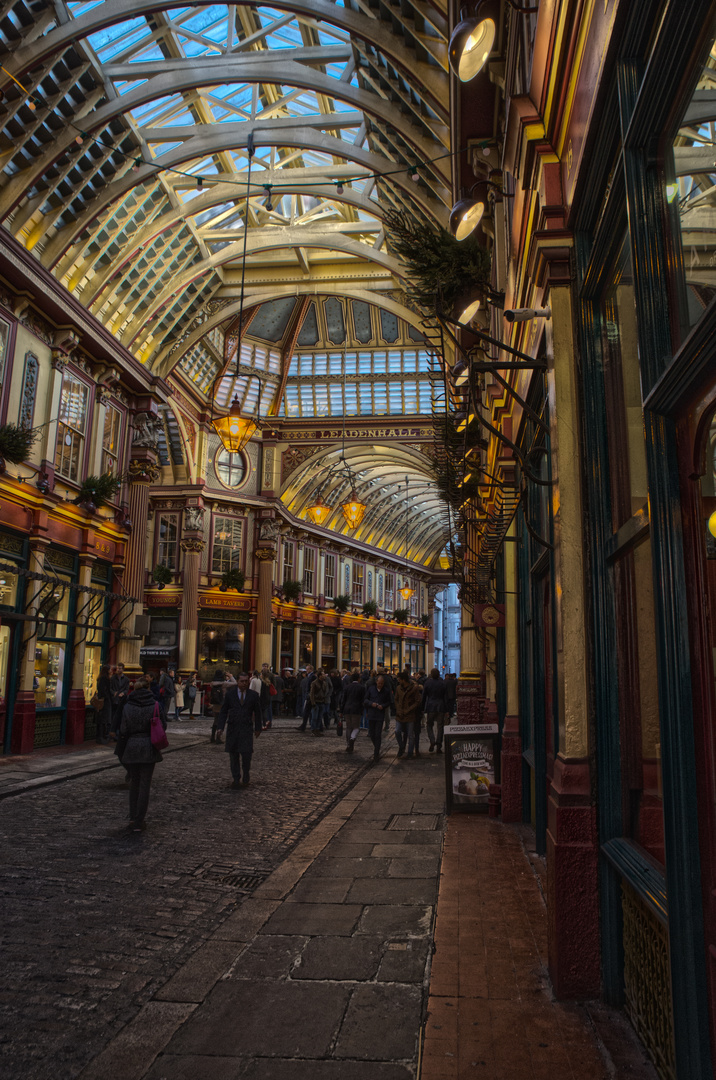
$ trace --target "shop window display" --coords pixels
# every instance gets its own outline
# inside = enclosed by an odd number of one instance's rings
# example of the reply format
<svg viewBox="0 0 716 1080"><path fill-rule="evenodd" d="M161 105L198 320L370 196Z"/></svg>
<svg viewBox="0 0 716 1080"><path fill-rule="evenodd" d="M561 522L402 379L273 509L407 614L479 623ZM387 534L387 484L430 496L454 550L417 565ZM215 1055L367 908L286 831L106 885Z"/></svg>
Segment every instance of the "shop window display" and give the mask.
<svg viewBox="0 0 716 1080"><path fill-rule="evenodd" d="M200 622L199 632L201 653L199 669L200 681L209 682L213 679L216 666L221 667L236 677L244 668L245 660L246 624L237 622L222 622L216 620Z"/></svg>
<svg viewBox="0 0 716 1080"><path fill-rule="evenodd" d="M69 580L63 576L44 586L39 598L38 629L35 651L35 666L33 686L37 708L60 708L64 703L63 698L67 642L69 630L68 621L69 615L70 591L65 584Z"/></svg>

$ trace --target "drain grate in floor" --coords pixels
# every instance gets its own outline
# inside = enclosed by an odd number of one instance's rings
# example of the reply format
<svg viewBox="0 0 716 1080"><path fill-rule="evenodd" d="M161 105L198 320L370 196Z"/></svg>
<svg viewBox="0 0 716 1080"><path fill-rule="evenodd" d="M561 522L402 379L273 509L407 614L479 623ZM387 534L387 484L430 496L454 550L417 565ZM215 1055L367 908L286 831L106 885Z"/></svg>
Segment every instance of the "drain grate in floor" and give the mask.
<svg viewBox="0 0 716 1080"><path fill-rule="evenodd" d="M195 871L194 876L211 884L228 886L240 891L251 892L264 881L271 871L267 870L258 870L254 868L244 868L228 864L206 864Z"/></svg>
<svg viewBox="0 0 716 1080"><path fill-rule="evenodd" d="M395 814L390 819L386 827L387 830L424 831L430 831L435 830L441 827L442 815L438 814Z"/></svg>

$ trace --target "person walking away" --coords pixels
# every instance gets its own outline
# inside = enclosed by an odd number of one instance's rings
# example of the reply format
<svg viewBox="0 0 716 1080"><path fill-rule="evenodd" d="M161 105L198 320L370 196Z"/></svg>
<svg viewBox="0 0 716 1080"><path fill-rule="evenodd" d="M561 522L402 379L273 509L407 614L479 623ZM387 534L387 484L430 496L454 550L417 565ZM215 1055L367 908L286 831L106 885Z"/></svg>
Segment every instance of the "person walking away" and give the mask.
<svg viewBox="0 0 716 1080"><path fill-rule="evenodd" d="M391 695L385 684L383 675L377 677L375 683L367 687L365 697L365 707L368 723L369 736L374 747L374 761L379 761L385 711L390 708Z"/></svg>
<svg viewBox="0 0 716 1080"><path fill-rule="evenodd" d="M296 715L296 678L291 668L285 668L283 673L284 687L283 693L284 701L284 715L288 717Z"/></svg>
<svg viewBox="0 0 716 1080"><path fill-rule="evenodd" d="M129 680L124 671L124 665L121 663L117 665L115 674L110 679L112 710L111 735L115 740L120 727L122 710L129 694Z"/></svg>
<svg viewBox="0 0 716 1080"><path fill-rule="evenodd" d="M181 713L185 706L185 685L179 674L174 677L174 688L175 718L176 722L181 720Z"/></svg>
<svg viewBox="0 0 716 1080"><path fill-rule="evenodd" d="M268 729L271 727L273 718L273 699L276 695L275 678L270 669L269 664L263 662L260 677L266 689L266 694L262 691L261 697L263 716L264 716L263 725L264 729Z"/></svg>
<svg viewBox="0 0 716 1080"><path fill-rule="evenodd" d="M317 676L317 672L314 671L312 665L307 665L304 679L301 689L303 697L303 702L301 720L302 721L297 730L306 731L307 722L310 718L312 706L310 699L310 689Z"/></svg>
<svg viewBox="0 0 716 1080"><path fill-rule="evenodd" d="M215 669L214 677L209 687L209 698L210 706L214 719L210 738L210 742L222 743L221 734L217 726L217 721L224 699L225 694L229 686L235 684L233 677L227 675L222 668Z"/></svg>
<svg viewBox="0 0 716 1080"><path fill-rule="evenodd" d="M174 673L173 669L167 670L163 668L160 669L159 688L160 702L162 705L166 716L169 716L173 708L173 700L175 695L174 682Z"/></svg>
<svg viewBox="0 0 716 1080"><path fill-rule="evenodd" d="M281 716L283 713L285 686L284 679L280 673L272 674L273 684L276 692L271 701L272 717L275 711L275 716Z"/></svg>
<svg viewBox="0 0 716 1080"><path fill-rule="evenodd" d="M112 706L111 689L110 668L108 664L104 664L100 669L97 681L96 696L97 700L96 719L96 742L106 744L109 740L109 734L112 717Z"/></svg>
<svg viewBox="0 0 716 1080"><path fill-rule="evenodd" d="M152 719L157 709L163 727L166 729L166 718L161 704L156 702L146 679L139 679L135 682L133 691L128 695L123 711L117 753L129 776L129 829L135 832L144 831L151 784L155 764L163 760L161 752L154 747L151 741Z"/></svg>
<svg viewBox="0 0 716 1080"><path fill-rule="evenodd" d="M343 687L340 675L337 669L333 669L330 674L329 678L331 685L330 712L330 720L334 720L338 725L338 705Z"/></svg>
<svg viewBox="0 0 716 1080"><path fill-rule="evenodd" d="M231 788L235 790L249 785L254 736L259 737L262 731L262 714L260 696L249 688L249 679L247 673L241 673L238 678L238 682L227 689L217 720L217 727L221 733L226 726L225 751L229 753L232 779Z"/></svg>
<svg viewBox="0 0 716 1080"><path fill-rule="evenodd" d="M311 707L311 730L314 735L323 735L324 718L330 701L332 686L322 669L319 669L316 677L312 682L309 694L309 699Z"/></svg>
<svg viewBox="0 0 716 1080"><path fill-rule="evenodd" d="M377 674L383 676L386 687L390 690L391 700L390 709L386 712L385 721L385 735L389 734L391 714L395 714L396 710L395 700L396 682L382 664L377 668Z"/></svg>
<svg viewBox="0 0 716 1080"><path fill-rule="evenodd" d="M198 695L197 678L196 673L193 673L187 681L185 689L186 705L189 711L189 717L193 717L195 703Z"/></svg>
<svg viewBox="0 0 716 1080"><path fill-rule="evenodd" d="M457 680L455 674L451 672L447 674L445 681L446 703L446 710L449 718L454 717L456 710Z"/></svg>
<svg viewBox="0 0 716 1080"><path fill-rule="evenodd" d="M346 736L346 752L353 752L355 741L359 733L361 717L363 713L366 689L360 678L360 674L356 669L350 677L350 681L344 688L341 695L339 706L345 726Z"/></svg>
<svg viewBox="0 0 716 1080"><path fill-rule="evenodd" d="M422 689L422 709L427 715L427 730L430 743L429 752L442 753L443 732L446 709L446 699L445 682L440 676L438 668L433 668ZM435 733L435 727L437 727L437 737Z"/></svg>
<svg viewBox="0 0 716 1080"><path fill-rule="evenodd" d="M415 738L413 725L418 711L421 705L422 696L419 686L404 673L398 677L398 684L395 694L396 722L395 729L395 736L398 743L398 759L405 753L410 733Z"/></svg>

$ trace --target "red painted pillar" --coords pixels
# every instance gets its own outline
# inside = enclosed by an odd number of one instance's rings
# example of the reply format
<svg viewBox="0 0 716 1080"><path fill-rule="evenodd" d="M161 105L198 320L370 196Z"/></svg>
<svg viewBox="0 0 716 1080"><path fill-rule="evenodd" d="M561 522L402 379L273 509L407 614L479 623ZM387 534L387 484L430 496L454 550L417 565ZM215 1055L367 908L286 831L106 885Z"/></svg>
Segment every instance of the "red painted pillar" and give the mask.
<svg viewBox="0 0 716 1080"><path fill-rule="evenodd" d="M523 769L521 736L519 730L519 716L506 716L503 727L501 755L501 787L502 819L505 824L521 821L523 812L522 801L522 773Z"/></svg>

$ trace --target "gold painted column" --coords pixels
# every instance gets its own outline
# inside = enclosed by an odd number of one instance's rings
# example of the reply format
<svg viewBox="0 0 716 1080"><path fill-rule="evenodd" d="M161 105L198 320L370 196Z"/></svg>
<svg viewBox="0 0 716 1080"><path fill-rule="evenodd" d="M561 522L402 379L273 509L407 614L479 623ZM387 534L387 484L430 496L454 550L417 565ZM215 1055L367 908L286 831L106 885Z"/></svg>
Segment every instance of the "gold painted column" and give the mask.
<svg viewBox="0 0 716 1080"><path fill-rule="evenodd" d="M156 454L149 447L133 453L128 469L129 485L129 506L128 513L132 526L126 547L126 561L122 581L123 591L137 599L133 612L134 616L144 614L144 590L147 542L147 523L149 516L150 487L160 477ZM131 681L143 673L140 661L140 650L142 638L134 635L133 617L126 621L129 632L119 640L117 651L117 661L124 664L126 673Z"/></svg>
<svg viewBox="0 0 716 1080"><path fill-rule="evenodd" d="M343 629L339 628L337 632L337 643L336 647L337 651L337 667L340 672L344 666L343 661Z"/></svg>
<svg viewBox="0 0 716 1080"><path fill-rule="evenodd" d="M86 606L89 597L88 593L78 592L76 601L78 613L77 620L83 624L78 626L74 630L72 677L68 703L65 737L66 744L71 745L81 744L84 740L86 705L84 691L84 676L86 645L87 638L93 631L86 626L90 613L95 611L92 601ZM79 562L79 587L91 588L91 575L96 556L81 554ZM83 613L79 614L80 609L84 609Z"/></svg>
<svg viewBox="0 0 716 1080"><path fill-rule="evenodd" d="M186 536L180 541L183 554L182 597L179 638L179 665L180 673L184 678L196 671L198 624L198 595L201 555L205 547L205 540L199 536Z"/></svg>
<svg viewBox="0 0 716 1080"><path fill-rule="evenodd" d="M506 712L502 735L501 764L501 802L503 823L522 821L522 746L519 715L519 648L517 591L518 587L517 562L516 523L514 518L507 533L507 539L504 545L505 619Z"/></svg>
<svg viewBox="0 0 716 1080"><path fill-rule="evenodd" d="M26 583L26 601L25 614L32 618L21 623L19 632L25 635L32 633L26 645L20 664L20 683L16 697L12 721L11 748L13 754L24 754L33 751L35 737L36 707L34 688L35 662L35 652L37 637L37 615L39 608L39 598L42 592L42 582L29 579ZM50 542L44 538L32 536L29 542L29 552L28 569L33 572L44 573L45 550Z"/></svg>
<svg viewBox="0 0 716 1080"><path fill-rule="evenodd" d="M274 664L273 671L279 675L281 672L281 635L283 626L283 622L279 619L276 623L276 642Z"/></svg>
<svg viewBox="0 0 716 1080"><path fill-rule="evenodd" d="M275 555L275 547L262 541L263 546L254 551L259 564L258 599L256 625L255 654L255 667L260 670L262 663L271 664L272 641L271 622L273 582L273 571Z"/></svg>

